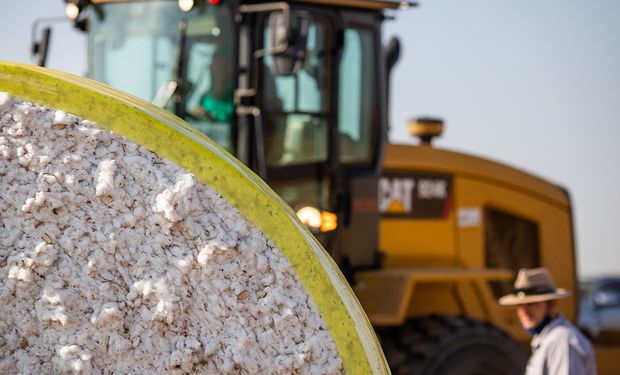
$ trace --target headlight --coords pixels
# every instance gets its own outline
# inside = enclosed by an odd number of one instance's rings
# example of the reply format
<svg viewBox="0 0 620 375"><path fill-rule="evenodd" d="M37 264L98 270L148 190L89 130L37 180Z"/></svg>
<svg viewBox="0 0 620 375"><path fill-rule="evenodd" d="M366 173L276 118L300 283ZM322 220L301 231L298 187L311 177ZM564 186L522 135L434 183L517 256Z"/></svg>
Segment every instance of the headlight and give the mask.
<svg viewBox="0 0 620 375"><path fill-rule="evenodd" d="M81 11L77 4L76 4L72 2L71 3L67 3L65 10L66 15L70 20L75 21L78 17Z"/></svg>
<svg viewBox="0 0 620 375"><path fill-rule="evenodd" d="M321 225L321 215L320 211L316 208L311 206L306 206L301 208L297 211L297 215L301 222L307 226L311 229L315 229L316 230L320 229Z"/></svg>
<svg viewBox="0 0 620 375"><path fill-rule="evenodd" d="M180 9L184 12L188 12L189 11L193 8L194 4L194 1L192 0L178 0L178 5Z"/></svg>
<svg viewBox="0 0 620 375"><path fill-rule="evenodd" d="M337 227L337 215L327 211L321 211L317 208L312 206L305 206L296 211L296 213L301 222L309 228L313 232L325 232L335 230Z"/></svg>

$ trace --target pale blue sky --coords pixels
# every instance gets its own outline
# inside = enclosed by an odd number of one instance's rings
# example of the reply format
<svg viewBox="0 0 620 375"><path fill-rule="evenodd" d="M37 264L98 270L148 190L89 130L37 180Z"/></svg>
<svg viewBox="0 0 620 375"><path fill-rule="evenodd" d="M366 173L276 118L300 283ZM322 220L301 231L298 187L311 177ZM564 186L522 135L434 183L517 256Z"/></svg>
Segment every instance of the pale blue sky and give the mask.
<svg viewBox="0 0 620 375"><path fill-rule="evenodd" d="M568 188L573 198L579 267L581 276L591 276L603 273L620 273L620 136L620 0L528 0L510 1L476 0L432 0L422 2L420 8L401 13L386 28L386 35L398 34L403 42L403 57L396 69L392 92L392 141L406 139L405 125L408 118L422 114L443 116L447 125L445 134L436 145L482 155L529 171Z"/></svg>
<svg viewBox="0 0 620 375"><path fill-rule="evenodd" d="M436 145L480 155L527 170L569 188L573 199L580 275L585 276L620 272L620 147L616 144L620 138L620 0L528 0L510 1L476 0L426 0L419 8L396 13L396 20L387 22L385 36L399 35L402 45L401 60L395 68L391 98L391 141L409 142L405 124L408 118L423 115L442 116L446 122L446 132ZM0 0L0 13L4 16L0 28L0 60L31 62L29 51L32 20L40 17L64 15L64 3L60 0L40 0L18 1ZM85 40L66 23L57 25L53 31L49 67L77 74L85 73Z"/></svg>

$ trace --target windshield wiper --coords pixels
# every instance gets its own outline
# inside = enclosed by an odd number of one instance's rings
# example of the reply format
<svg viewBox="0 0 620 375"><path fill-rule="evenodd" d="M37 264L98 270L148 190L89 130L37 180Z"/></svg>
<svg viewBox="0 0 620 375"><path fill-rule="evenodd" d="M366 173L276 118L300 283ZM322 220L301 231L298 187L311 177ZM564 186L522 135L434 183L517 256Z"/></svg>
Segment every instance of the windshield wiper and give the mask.
<svg viewBox="0 0 620 375"><path fill-rule="evenodd" d="M174 98L174 113L182 118L186 115L186 97L192 85L185 79L187 68L187 21L183 19L179 23L178 53L176 58L175 79L163 83L159 88L152 102L153 104L163 108L167 106L171 99Z"/></svg>

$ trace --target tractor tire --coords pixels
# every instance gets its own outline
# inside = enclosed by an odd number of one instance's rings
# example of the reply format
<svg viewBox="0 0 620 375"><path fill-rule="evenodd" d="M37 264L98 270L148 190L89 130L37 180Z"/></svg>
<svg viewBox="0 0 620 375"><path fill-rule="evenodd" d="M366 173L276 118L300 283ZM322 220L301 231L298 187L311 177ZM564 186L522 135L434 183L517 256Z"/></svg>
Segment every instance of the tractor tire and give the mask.
<svg viewBox="0 0 620 375"><path fill-rule="evenodd" d="M523 375L528 354L526 350L505 333L491 324L465 317L443 316L430 316L411 320L402 326L379 329L377 332L379 336L392 373L396 375L490 375L498 374L513 375Z"/></svg>

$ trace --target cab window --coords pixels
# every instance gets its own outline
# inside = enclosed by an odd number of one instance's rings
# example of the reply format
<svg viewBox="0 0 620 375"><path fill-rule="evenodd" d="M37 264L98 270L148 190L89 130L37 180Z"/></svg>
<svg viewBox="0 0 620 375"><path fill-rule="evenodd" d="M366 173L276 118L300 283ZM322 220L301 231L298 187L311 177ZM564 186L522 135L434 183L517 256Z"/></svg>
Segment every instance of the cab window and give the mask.
<svg viewBox="0 0 620 375"><path fill-rule="evenodd" d="M186 100L180 114L190 123L229 150L233 149L232 134L235 51L233 14L228 6L208 7L196 7L187 13L182 12L175 2L115 2L100 4L101 16L96 12L92 12L89 19L90 56L89 77L161 106L172 112L176 110L171 93L183 94ZM184 50L187 65L182 77L177 77L180 50ZM179 45L181 24L186 23L184 46ZM186 82L182 92L176 91L171 83L177 81Z"/></svg>
<svg viewBox="0 0 620 375"><path fill-rule="evenodd" d="M272 57L268 55L264 57L263 72L264 100L266 159L269 166L281 166L314 163L326 161L328 156L328 145L329 85L328 73L329 63L327 56L330 28L327 22L315 19L310 22L304 64L296 73L289 75L275 75L271 69ZM270 37L270 30L266 28L264 34L265 46Z"/></svg>
<svg viewBox="0 0 620 375"><path fill-rule="evenodd" d="M376 87L373 86L376 81L376 73L374 49L374 37L371 30L350 28L345 30L344 39L344 48L339 70L339 82L338 125L340 140L340 161L347 163L366 163L371 161L373 145L373 122L375 118L375 112L378 105L376 97Z"/></svg>

